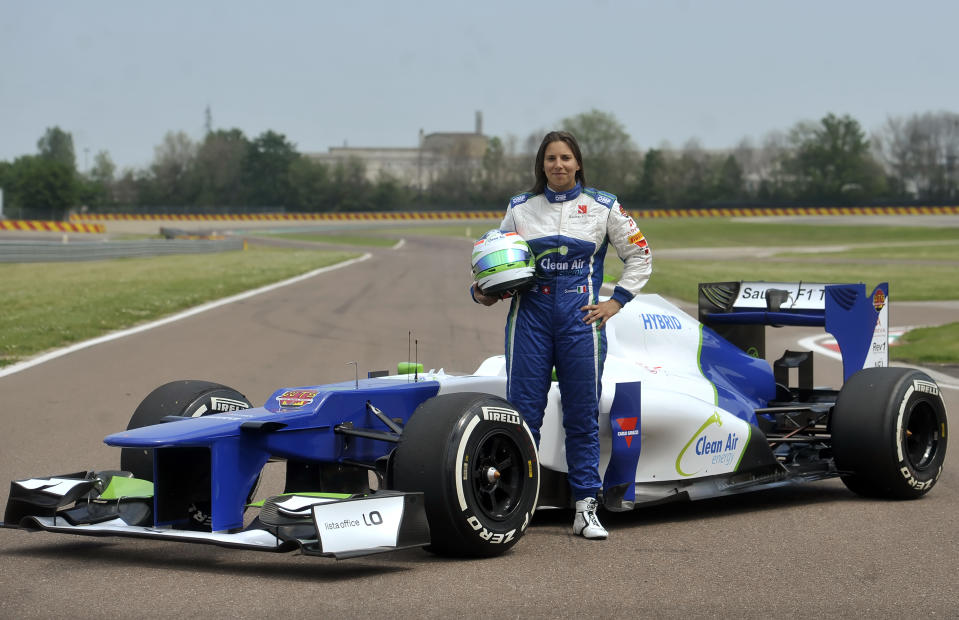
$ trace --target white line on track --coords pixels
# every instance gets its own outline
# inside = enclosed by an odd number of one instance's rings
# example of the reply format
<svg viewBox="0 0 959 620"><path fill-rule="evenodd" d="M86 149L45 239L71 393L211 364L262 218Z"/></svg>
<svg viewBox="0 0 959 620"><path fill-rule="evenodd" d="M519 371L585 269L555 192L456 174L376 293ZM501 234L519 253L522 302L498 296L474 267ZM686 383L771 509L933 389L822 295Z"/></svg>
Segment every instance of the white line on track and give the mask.
<svg viewBox="0 0 959 620"><path fill-rule="evenodd" d="M798 345L809 350L841 362L842 358L840 353L819 344L821 341L833 338L829 333L807 337L798 341ZM941 388L959 390L959 384L955 378L945 374L927 368L917 367L931 376L938 384Z"/></svg>
<svg viewBox="0 0 959 620"><path fill-rule="evenodd" d="M203 312L305 280L324 273L367 260L372 256L369 252L360 257L330 266L320 268L298 276L204 304L164 318L130 328L109 333L105 335L60 349L54 350L30 359L0 369L0 377L8 376L74 352L93 346L142 332L187 318Z"/></svg>

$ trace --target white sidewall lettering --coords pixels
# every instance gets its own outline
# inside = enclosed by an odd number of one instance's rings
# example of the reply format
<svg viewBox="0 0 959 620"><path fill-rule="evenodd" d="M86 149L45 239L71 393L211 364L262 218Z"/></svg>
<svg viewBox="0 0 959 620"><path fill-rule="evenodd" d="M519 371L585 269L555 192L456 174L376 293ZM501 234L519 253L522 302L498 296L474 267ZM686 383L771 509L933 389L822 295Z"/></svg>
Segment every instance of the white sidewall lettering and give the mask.
<svg viewBox="0 0 959 620"><path fill-rule="evenodd" d="M906 391L901 402L897 418L896 431L896 442L897 458L900 463L904 462L903 445L903 434L904 430L903 426L903 422L906 406L914 390L913 386L910 386Z"/></svg>
<svg viewBox="0 0 959 620"><path fill-rule="evenodd" d="M468 477L468 472L464 472L460 468L464 467L464 461L466 446L473 430L480 421L480 417L476 414L467 425L461 437L457 450L456 460L457 468L455 475L457 500L462 511L466 511L468 508L466 501L464 487L464 479Z"/></svg>

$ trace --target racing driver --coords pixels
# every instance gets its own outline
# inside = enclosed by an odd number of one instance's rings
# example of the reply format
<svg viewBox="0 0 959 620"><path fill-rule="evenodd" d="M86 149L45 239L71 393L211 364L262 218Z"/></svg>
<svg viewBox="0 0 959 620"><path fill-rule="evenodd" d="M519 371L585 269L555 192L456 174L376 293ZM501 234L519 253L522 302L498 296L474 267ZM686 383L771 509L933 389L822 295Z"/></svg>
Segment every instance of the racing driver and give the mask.
<svg viewBox="0 0 959 620"><path fill-rule="evenodd" d="M520 410L538 443L554 366L561 394L569 482L575 504L573 533L595 540L609 536L597 517L598 499L602 484L599 475L600 451L598 425L601 380L606 351L605 323L639 292L651 274L651 254L644 236L613 194L586 187L581 151L575 139L569 132L553 131L545 135L537 153L534 166L535 182L531 191L512 197L499 229L516 232L526 240L535 255L535 282L528 291L512 296L506 331L507 399ZM610 299L600 302L598 297L603 280L603 264L609 242L626 265ZM471 290L474 300L488 306L497 302L501 297L485 294L474 284Z"/></svg>

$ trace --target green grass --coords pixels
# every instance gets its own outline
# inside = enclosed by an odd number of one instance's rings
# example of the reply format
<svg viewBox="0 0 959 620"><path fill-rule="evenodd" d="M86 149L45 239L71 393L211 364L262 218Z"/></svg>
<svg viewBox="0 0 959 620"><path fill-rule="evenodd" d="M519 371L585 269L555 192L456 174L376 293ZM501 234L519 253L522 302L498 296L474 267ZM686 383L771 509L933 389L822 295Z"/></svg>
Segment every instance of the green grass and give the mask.
<svg viewBox="0 0 959 620"><path fill-rule="evenodd" d="M696 301L698 282L746 280L827 282L863 282L871 286L888 280L892 300L946 300L959 298L959 266L946 264L913 264L896 259L959 260L959 228L814 225L741 221L720 218L707 220L642 220L638 222L650 244L653 256L653 275L645 290L688 301ZM744 260L701 260L673 259L657 255L657 249L728 247L766 247L777 248L804 245L811 247L870 243L870 247L832 253L776 253L782 261ZM615 281L621 275L622 265L611 249L606 264L606 281ZM830 263L831 258L842 259Z"/></svg>
<svg viewBox="0 0 959 620"><path fill-rule="evenodd" d="M940 260L959 261L959 241L954 240L942 241L935 240L927 242L919 241L912 244L889 243L883 244L871 244L866 247L858 247L836 251L820 251L815 254L826 259L839 258L855 258L897 260L903 259L910 260ZM809 254L791 253L777 253L777 256L788 257L809 256Z"/></svg>
<svg viewBox="0 0 959 620"><path fill-rule="evenodd" d="M959 298L959 265L906 263L899 259L959 262L959 227L895 227L871 225L865 216L861 225L826 225L768 221L746 221L726 218L692 219L636 219L653 249L654 273L644 291L696 303L699 282L747 280L823 282L827 283L864 282L870 290L881 281L889 282L891 299L906 301L948 300ZM913 331L891 352L894 359L916 363L959 363L959 326L951 325ZM784 247L785 252L776 252L776 258L796 259L791 261L697 261L656 257L656 249L730 247ZM475 237L498 225L499 221L476 221L471 223L416 228L417 234ZM621 274L622 265L611 248L606 263L606 281L616 281ZM799 247L845 246L858 247L832 252L797 253L787 249Z"/></svg>
<svg viewBox="0 0 959 620"><path fill-rule="evenodd" d="M0 367L46 350L61 347L173 313L181 310L300 274L357 256L353 253L251 247L245 251L72 263L32 263L0 264L0 280L4 287L3 303L0 307Z"/></svg>
<svg viewBox="0 0 959 620"><path fill-rule="evenodd" d="M654 259L653 275L643 291L696 303L698 282L749 280L757 280L791 282L801 280L826 283L865 283L869 292L882 281L889 281L890 296L893 301L932 300L954 299L959 293L959 270L954 266L942 266L886 265L878 267L867 264L838 264L769 263L753 262L740 264L672 259ZM890 352L891 359L916 364L927 363L950 364L959 363L959 323L909 331ZM622 272L622 262L615 258L607 261L606 281L615 281Z"/></svg>
<svg viewBox="0 0 959 620"><path fill-rule="evenodd" d="M956 364L959 360L959 321L938 327L930 328L919 328L909 331L900 338L896 346L890 350L893 357L898 360L911 363L929 363Z"/></svg>
<svg viewBox="0 0 959 620"><path fill-rule="evenodd" d="M869 225L869 217L863 217L863 225L821 225L768 221L757 222L728 218L689 219L637 218L636 222L655 249L698 247L754 246L760 247L821 246L825 245L870 244L887 250L893 245L901 244L912 254L915 249L914 242L935 242L944 246L954 243L959 248L959 227L928 228L924 227L896 227ZM395 236L407 234L477 238L488 230L498 227L501 219L489 220L475 220L457 223L368 229L370 235L387 234Z"/></svg>
<svg viewBox="0 0 959 620"><path fill-rule="evenodd" d="M899 259L938 261L959 261L959 228L894 227L870 225L865 217L862 224L853 226L744 221L732 219L640 219L636 221L653 247L654 265L653 276L644 291L696 303L699 282L740 280L795 281L801 280L825 283L864 282L870 290L880 282L889 281L891 298L904 301L945 300L959 298L959 265L903 263ZM890 353L894 359L911 363L959 363L959 323L909 332ZM788 251L775 253L777 258L796 258L792 261L696 261L656 257L656 249L744 246L783 248ZM475 238L487 230L498 226L499 221L477 221L472 223L417 228L416 233ZM621 274L622 265L611 248L606 264L606 281L616 281ZM790 248L802 247L845 246L856 246L842 251L805 253L789 252Z"/></svg>
<svg viewBox="0 0 959 620"><path fill-rule="evenodd" d="M654 251L658 249L696 247L749 246L765 247L794 246L814 247L827 245L858 244L870 244L887 248L884 252L889 253L888 244L901 242L911 254L912 248L909 244L915 242L939 241L959 243L959 227L928 228L924 227L894 227L870 225L868 217L863 217L863 224L854 226L801 224L793 221L779 223L746 221L725 218L705 219L637 219L637 223L644 233Z"/></svg>
<svg viewBox="0 0 959 620"><path fill-rule="evenodd" d="M333 233L271 233L257 236L270 237L301 241L347 245L378 247L390 247L398 241L394 238L387 238L378 236L362 235L364 236L339 234Z"/></svg>
<svg viewBox="0 0 959 620"><path fill-rule="evenodd" d="M865 282L870 289L881 281L889 281L892 301L959 299L959 269L956 265L901 263L900 258L939 261L959 261L959 228L931 228L819 225L738 221L730 219L637 219L653 250L655 271L645 291L695 303L698 282L737 280L836 282ZM0 308L0 367L40 352L74 343L353 257L354 253L252 247L248 251L79 263L0 264L0 282L4 282L4 298ZM478 220L459 223L365 229L362 234L298 233L275 235L284 238L362 246L389 247L402 235L452 236L474 239L499 224L499 220ZM959 328L955 325L912 332L892 351L898 360L959 363ZM695 260L672 259L656 255L656 249L745 246L784 248L787 262ZM835 253L795 254L787 254L790 247L813 247L844 244L869 245ZM607 280L618 280L622 267L611 248L606 265ZM910 349L912 338L921 338L926 344ZM877 259L887 260L884 264L870 264Z"/></svg>
<svg viewBox="0 0 959 620"><path fill-rule="evenodd" d="M721 220L640 220L639 224L650 243L653 253L653 274L644 291L695 303L699 282L747 280L821 282L825 283L864 282L869 290L882 281L889 282L892 301L950 300L959 298L959 265L948 263L959 260L959 228L926 228L867 226L824 226L789 223L774 224ZM893 359L914 363L959 363L959 326L949 325L912 331L890 352ZM776 253L777 261L747 260L691 260L656 256L656 249L704 247L743 246L783 248L800 245L812 247L846 244L868 245L838 252ZM606 263L606 280L615 282L621 274L622 264L611 250ZM925 260L931 263L919 264L899 259Z"/></svg>
<svg viewBox="0 0 959 620"><path fill-rule="evenodd" d="M866 263L818 263L745 261L741 262L693 261L680 259L656 258L654 250L653 274L644 291L692 302L697 300L697 284L702 282L747 280L792 282L800 280L821 283L865 283L870 290L880 282L888 281L893 301L922 301L955 299L959 294L959 269L953 265L933 265L889 264L877 266ZM615 281L621 273L622 263L615 259L607 260L606 281Z"/></svg>
<svg viewBox="0 0 959 620"><path fill-rule="evenodd" d="M863 217L863 224L854 226L801 224L794 221L777 223L773 220L760 222L723 218L689 219L636 218L636 222L655 249L699 247L750 246L766 247L815 246L853 244L871 244L887 250L891 244L902 244L912 256L915 242L939 242L947 247L952 242L959 248L959 228L894 227L870 225L868 217ZM491 220L476 220L452 224L419 225L414 227L369 229L369 234L412 234L477 238L488 230L499 226L501 219Z"/></svg>

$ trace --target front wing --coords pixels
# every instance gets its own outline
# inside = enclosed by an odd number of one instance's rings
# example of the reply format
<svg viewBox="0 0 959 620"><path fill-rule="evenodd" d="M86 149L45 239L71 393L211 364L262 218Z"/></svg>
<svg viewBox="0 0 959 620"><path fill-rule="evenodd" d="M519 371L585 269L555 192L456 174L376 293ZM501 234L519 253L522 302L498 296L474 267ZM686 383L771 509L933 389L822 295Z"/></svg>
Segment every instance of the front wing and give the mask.
<svg viewBox="0 0 959 620"><path fill-rule="evenodd" d="M430 541L422 493L380 491L366 495L348 496L329 494L291 494L272 497L259 504L260 512L244 529L233 531L206 531L159 525L152 522L152 489L117 493L112 487L122 485L104 484L104 477L92 473L79 472L72 474L12 481L4 519L0 527L92 536L119 536L207 544L240 549L277 552L299 551L306 555L316 555L341 559L428 545ZM124 476L112 476L108 480L123 480Z"/></svg>

